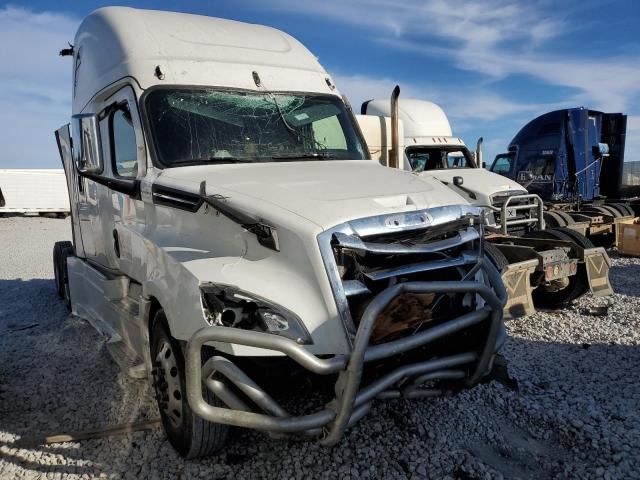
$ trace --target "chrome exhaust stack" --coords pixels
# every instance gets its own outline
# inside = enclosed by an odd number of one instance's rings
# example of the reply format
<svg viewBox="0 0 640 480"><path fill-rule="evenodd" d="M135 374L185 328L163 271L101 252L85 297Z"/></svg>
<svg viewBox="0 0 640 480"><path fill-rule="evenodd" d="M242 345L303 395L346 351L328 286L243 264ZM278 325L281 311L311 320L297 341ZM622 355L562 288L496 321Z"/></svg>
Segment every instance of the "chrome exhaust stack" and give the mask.
<svg viewBox="0 0 640 480"><path fill-rule="evenodd" d="M484 168L482 156L482 151L483 137L479 137L476 144L475 156L475 160L477 165L477 168Z"/></svg>
<svg viewBox="0 0 640 480"><path fill-rule="evenodd" d="M391 97L391 149L388 166L392 168L399 168L401 164L400 160L401 158L399 134L399 127L398 100L400 92L400 88L397 84L392 92Z"/></svg>

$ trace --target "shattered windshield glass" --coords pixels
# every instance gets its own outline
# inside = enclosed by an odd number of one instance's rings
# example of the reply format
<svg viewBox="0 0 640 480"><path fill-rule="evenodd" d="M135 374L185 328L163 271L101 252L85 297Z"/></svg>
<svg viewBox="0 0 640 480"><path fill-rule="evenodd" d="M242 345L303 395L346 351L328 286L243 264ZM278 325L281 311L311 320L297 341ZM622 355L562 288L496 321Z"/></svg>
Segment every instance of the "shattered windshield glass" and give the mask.
<svg viewBox="0 0 640 480"><path fill-rule="evenodd" d="M192 89L156 89L147 95L146 106L159 160L163 165L172 167L197 164L342 159L366 159L365 149L341 100L337 96L316 94L235 91L206 88Z"/></svg>

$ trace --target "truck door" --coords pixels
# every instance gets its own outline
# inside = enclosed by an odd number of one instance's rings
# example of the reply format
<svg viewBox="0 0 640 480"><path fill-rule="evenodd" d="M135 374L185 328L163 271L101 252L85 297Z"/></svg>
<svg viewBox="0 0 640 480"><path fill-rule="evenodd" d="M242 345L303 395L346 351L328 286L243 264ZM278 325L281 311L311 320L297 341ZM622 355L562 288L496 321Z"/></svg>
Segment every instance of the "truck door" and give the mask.
<svg viewBox="0 0 640 480"><path fill-rule="evenodd" d="M75 167L71 151L71 139L69 125L68 123L58 129L55 133L56 140L66 179L69 196L71 216L72 232L73 242L76 255L80 257L85 257L78 214L79 197L78 192L81 180Z"/></svg>
<svg viewBox="0 0 640 480"><path fill-rule="evenodd" d="M109 186L100 201L101 206L99 214L100 227L98 233L100 237L99 243L102 247L100 254L100 262L110 268L117 269L135 278L138 276L133 272L136 255L133 250L141 237L139 230L145 226L145 204L140 198L140 180L146 175L146 153L140 118L138 112L135 94L131 86L125 86L104 100L101 114L100 127L105 168L104 176Z"/></svg>

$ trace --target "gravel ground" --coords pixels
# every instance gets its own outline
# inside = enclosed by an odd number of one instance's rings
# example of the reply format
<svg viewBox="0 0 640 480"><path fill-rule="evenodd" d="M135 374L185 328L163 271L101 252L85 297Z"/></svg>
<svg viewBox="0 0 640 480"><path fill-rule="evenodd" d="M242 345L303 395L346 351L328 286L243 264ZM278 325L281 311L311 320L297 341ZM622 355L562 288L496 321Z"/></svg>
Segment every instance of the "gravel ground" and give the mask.
<svg viewBox="0 0 640 480"><path fill-rule="evenodd" d="M0 478L310 478L640 478L640 308L640 260L613 256L612 281L617 293L606 318L583 315L584 307L604 302L585 296L572 308L562 312L540 313L508 323L509 339L504 351L512 374L520 384L518 393L493 382L452 398L378 403L364 420L352 429L337 448L327 449L311 443L275 441L252 431L237 431L224 453L199 461L184 461L174 452L159 429L126 435L26 449L11 446L18 438L98 428L125 422L156 418L158 414L145 381L133 381L121 373L105 351L104 340L86 322L68 315L54 292L51 252L55 241L70 238L69 220L13 217L0 220Z"/></svg>

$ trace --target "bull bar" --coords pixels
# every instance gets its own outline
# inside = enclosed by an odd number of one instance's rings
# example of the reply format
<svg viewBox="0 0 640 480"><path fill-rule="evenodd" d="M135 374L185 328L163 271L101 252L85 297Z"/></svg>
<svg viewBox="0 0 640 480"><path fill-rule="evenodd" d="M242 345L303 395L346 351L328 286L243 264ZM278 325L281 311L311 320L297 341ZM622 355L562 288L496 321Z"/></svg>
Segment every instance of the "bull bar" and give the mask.
<svg viewBox="0 0 640 480"><path fill-rule="evenodd" d="M452 379L463 380L466 388L478 383L490 370L502 323L502 314L506 299L506 292L499 273L489 261L481 256L471 272L484 271L490 287L478 281L417 281L397 284L387 288L375 296L365 310L359 323L351 353L327 358L319 358L291 339L271 334L221 326L204 327L196 332L188 342L185 354L187 400L194 413L211 422L265 431L274 434L292 434L319 437L322 445L331 446L338 444L346 429L368 413L374 399L427 397L445 394L443 390L420 388L425 381ZM202 365L202 347L208 342L223 342L279 351L310 371L322 375L338 373L335 398L319 412L293 417L227 357L213 356ZM375 345L369 346L369 341L377 317L396 296L402 293L428 293L473 293L484 299L484 304L475 310L406 337ZM488 319L490 320L486 341L480 352L469 351L400 366L360 389L364 363L388 358L425 345ZM212 377L216 372L223 376L266 413L256 413L224 382ZM228 408L211 405L203 398L203 385L214 393ZM401 389L389 389L403 378L407 380ZM470 370L470 376L465 373L465 366ZM468 367L475 361L475 368Z"/></svg>
<svg viewBox="0 0 640 480"><path fill-rule="evenodd" d="M500 220L500 224L490 228L497 230L504 235L508 235L509 227L515 226L537 224L537 229L542 230L545 228L544 223L544 204L540 196L536 194L521 194L508 196L500 207L489 205L482 205L482 207L501 214ZM527 210L531 211L535 210L536 216L531 218L519 219L515 219L509 220L508 215L509 211L517 212L521 210ZM514 201L519 200L533 200L533 203L524 205L509 205Z"/></svg>

